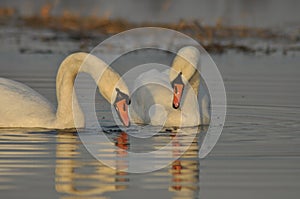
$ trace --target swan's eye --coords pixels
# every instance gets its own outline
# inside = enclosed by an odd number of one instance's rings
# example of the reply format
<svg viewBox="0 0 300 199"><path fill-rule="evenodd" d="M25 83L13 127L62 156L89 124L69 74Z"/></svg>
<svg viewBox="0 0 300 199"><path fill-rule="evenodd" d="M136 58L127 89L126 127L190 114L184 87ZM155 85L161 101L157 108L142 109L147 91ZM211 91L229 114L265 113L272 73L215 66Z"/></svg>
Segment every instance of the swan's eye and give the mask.
<svg viewBox="0 0 300 199"><path fill-rule="evenodd" d="M127 105L130 105L131 104L131 100L129 98L127 101Z"/></svg>

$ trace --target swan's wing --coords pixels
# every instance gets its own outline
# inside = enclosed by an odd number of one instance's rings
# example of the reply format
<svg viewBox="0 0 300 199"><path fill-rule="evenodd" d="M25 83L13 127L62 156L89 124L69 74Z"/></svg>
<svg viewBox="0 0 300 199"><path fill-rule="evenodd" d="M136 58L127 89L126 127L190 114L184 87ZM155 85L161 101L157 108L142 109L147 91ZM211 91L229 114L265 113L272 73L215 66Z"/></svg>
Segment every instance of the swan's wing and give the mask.
<svg viewBox="0 0 300 199"><path fill-rule="evenodd" d="M134 86L133 92L131 96L132 98L132 103L130 111L132 121L139 123L152 123L153 118L161 118L161 112L157 111L153 111L156 113L154 117L152 114L149 115L151 108L155 104L166 105L168 101L171 105L171 86L168 80L168 73L164 71L164 72L159 71L156 69L152 69L139 75L135 81Z"/></svg>
<svg viewBox="0 0 300 199"><path fill-rule="evenodd" d="M171 85L169 81L169 75L168 77L169 71L170 70L161 71L163 72L156 70L158 69L152 69L139 75L135 82L135 88L137 88L143 85L152 84L158 84L164 86L169 89L171 89Z"/></svg>
<svg viewBox="0 0 300 199"><path fill-rule="evenodd" d="M29 123L44 119L47 117L49 120L49 116L54 116L54 109L52 105L45 98L35 91L27 86L21 83L11 80L3 78L0 78L0 126L8 126L17 125L20 123L25 123L25 122Z"/></svg>

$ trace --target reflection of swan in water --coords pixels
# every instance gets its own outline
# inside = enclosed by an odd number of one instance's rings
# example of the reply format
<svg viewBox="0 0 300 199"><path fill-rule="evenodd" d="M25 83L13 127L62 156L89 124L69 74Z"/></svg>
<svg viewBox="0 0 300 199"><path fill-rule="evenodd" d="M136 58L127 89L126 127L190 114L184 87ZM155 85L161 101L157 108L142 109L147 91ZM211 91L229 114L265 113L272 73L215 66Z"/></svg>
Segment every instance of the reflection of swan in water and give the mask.
<svg viewBox="0 0 300 199"><path fill-rule="evenodd" d="M91 162L81 161L75 157L80 156L80 151L78 143L79 142L78 138L75 133L70 133L62 132L57 135L56 161L55 178L55 187L57 192L64 194L79 196L97 196L98 197L107 192L120 191L125 189L128 187L123 183L129 181L127 177L127 173L125 172L118 171L104 165L99 162L89 161ZM122 147L122 148L127 146L127 139L125 135L128 135L121 132L115 141L117 146ZM117 155L123 156L124 151L120 149L121 155L116 151ZM87 173L84 168L88 168L91 173ZM124 166L120 161L119 164L122 166Z"/></svg>
<svg viewBox="0 0 300 199"><path fill-rule="evenodd" d="M114 132L110 137L119 148L111 152L107 151L107 155L111 154L117 157L109 156L109 159L116 159L116 170L108 167L92 159L88 161L82 160L83 156L80 151L86 151L80 148L78 137L75 133L69 133L64 132L58 133L57 138L55 180L55 186L57 191L62 194L72 195L81 197L88 196L101 196L105 193L109 193L121 191L119 194L123 195L122 191L126 189L124 197L129 193L134 194L137 189L135 182L139 181L141 187L146 188L149 186L153 188L153 181L161 191L174 193L173 198L195 198L199 193L199 169L198 150L199 152L198 136L194 140L186 152L178 159L165 168L157 171L146 174L141 174L138 177L119 170L125 170L128 165L124 159L129 155L127 150L131 149L131 145L138 145L136 148L143 147L142 142L132 143L132 137L124 132ZM164 132L166 136L154 136L149 139L159 148L152 148L156 150L161 147L160 143L167 143L172 139L174 139L173 145L171 145L171 149L174 156L181 152L183 143L189 142L191 137L188 137L196 131L199 132L199 127L195 128L185 128L182 136L177 137L175 136L181 129L170 132L171 131Z"/></svg>
<svg viewBox="0 0 300 199"><path fill-rule="evenodd" d="M57 74L56 83L58 106L56 114L50 102L38 93L25 85L5 78L0 78L0 127L38 127L56 129L74 128L75 126L74 122L76 122L76 127L84 127L84 116L78 104L74 89L74 82L78 72L85 72L91 75L97 84L100 92L107 101L114 104L122 122L126 126L130 125L127 112L128 108L127 107L129 102L128 97L128 90L125 84L122 80L120 82L120 76L101 60L94 56L86 53L74 53L66 58L62 63ZM100 79L97 79L102 75ZM74 119L74 113L76 116Z"/></svg>
<svg viewBox="0 0 300 199"><path fill-rule="evenodd" d="M150 138L153 146L155 146L150 150L152 151L161 149L162 146L165 146L172 141L172 143L169 149L173 157L179 157L164 168L160 170L153 172L152 171L153 175L148 175L144 181L147 186L147 182L157 182L157 187L163 189L165 185L169 185L165 189L174 194L172 198L176 199L185 198L198 198L199 196L200 187L199 180L200 164L198 156L199 150L200 145L201 147L201 140L205 137L208 127L209 126L199 126L197 127L193 127L173 129L169 129L166 131L161 132L159 136L154 136ZM158 184L157 177L159 176L164 176L164 178L161 178ZM160 163L160 159L156 159L156 165ZM132 149L134 143L130 142L130 148ZM184 151L186 145L190 146ZM163 158L167 158L167 156L163 156Z"/></svg>
<svg viewBox="0 0 300 199"><path fill-rule="evenodd" d="M197 69L196 69L200 59L200 52L194 47L188 46L179 50L177 56L175 57L171 68L163 72L153 69L142 74L137 78L135 87L137 88L132 95L132 104L130 110L130 114L132 121L136 123L149 124L169 127L174 126L196 126L209 123L208 98L206 95L201 102L201 112L199 111L199 107L197 99L198 91L200 83L200 75Z"/></svg>
<svg viewBox="0 0 300 199"><path fill-rule="evenodd" d="M163 171L169 174L168 182L165 182L165 184L169 184L168 190L174 194L172 198L176 199L183 198L198 198L200 189L199 179L200 165L198 156L200 144L201 140L205 137L208 127L209 126L200 126L196 127L192 127L173 129L166 132L169 135L165 136L153 136L153 142L156 143L162 142L164 143L168 143L172 140L171 150L173 157L180 157L174 161ZM188 143L189 147L183 152L183 146L186 146ZM157 150L162 146L158 145L154 148ZM195 136L195 132L197 133Z"/></svg>
<svg viewBox="0 0 300 199"><path fill-rule="evenodd" d="M199 186L199 163L198 154L200 145L199 140L199 136L207 131L207 127L203 127L205 131L198 133L189 147L182 155L181 157L173 162L172 163L169 171L172 175L171 184L169 190L175 193L174 198L193 198L198 197L200 187ZM173 153L176 157L178 154L176 153L180 152L180 147L183 142L188 142L190 141L188 137L180 137L170 136L174 139L173 146ZM195 131L199 132L200 128L185 128L185 130L187 135L192 134L191 131ZM174 131L174 136L176 133Z"/></svg>
<svg viewBox="0 0 300 199"><path fill-rule="evenodd" d="M199 195L199 169L198 148L200 144L195 140L181 158L162 169L149 173L136 175L112 169L104 165L92 158L81 144L77 133L64 131L59 133L54 131L39 133L34 133L36 129L31 129L28 133L23 129L0 129L0 138L3 142L0 146L0 153L3 158L1 167L7 176L3 181L2 185L14 185L13 187L22 185L26 188L31 188L34 184L43 188L32 193L37 194L43 194L43 189L46 188L52 192L52 178L55 183L55 190L59 193L62 198L106 198L102 195L109 197L110 194L117 194L126 197L129 192L132 195L141 193L141 189L147 191L159 190L159 192L167 194L173 192L173 198L197 198ZM117 157L117 169L125 170L128 165L123 159L130 153L121 149L131 150L132 144L137 144L139 148L145 147L143 142L132 143L132 137L123 132L114 132L107 136L113 139L115 144L118 148L111 153ZM197 131L197 128L188 128L184 136L174 137L180 130L163 132L159 135L150 138L154 146L161 147L161 143L167 143L174 138L174 144L170 146L173 154L176 156L184 142L186 142L192 130ZM55 164L55 176L50 176L53 172L53 164ZM41 176L42 183L35 180L40 178L36 176ZM153 163L154 167L159 160L157 159ZM50 180L43 177L45 175L51 178ZM30 177L30 173L36 177ZM40 158L38 162L36 158ZM54 157L56 160L52 161Z"/></svg>

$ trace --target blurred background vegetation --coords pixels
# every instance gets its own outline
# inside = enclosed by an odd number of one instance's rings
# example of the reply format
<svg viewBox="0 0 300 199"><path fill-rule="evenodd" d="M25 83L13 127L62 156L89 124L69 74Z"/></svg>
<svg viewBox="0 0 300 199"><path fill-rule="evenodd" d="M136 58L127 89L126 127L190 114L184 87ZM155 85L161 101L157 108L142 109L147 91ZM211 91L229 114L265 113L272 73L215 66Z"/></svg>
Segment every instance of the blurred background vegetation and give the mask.
<svg viewBox="0 0 300 199"><path fill-rule="evenodd" d="M233 49L244 52L251 53L259 51L268 54L280 50L284 55L288 51L299 51L300 31L300 16L298 9L300 6L300 1L294 0L287 0L285 1L275 0L189 0L185 1L181 0L156 0L158 1L146 0L142 1L138 0L87 0L83 1L77 0L41 0L37 1L31 0L0 0L0 25L24 26L35 28L47 28L55 31L71 33L73 37L80 39L102 34L107 36L136 27L152 26L170 28L184 33L201 42L208 51L222 53L226 49ZM266 45L253 45L252 40L258 41L263 39Z"/></svg>

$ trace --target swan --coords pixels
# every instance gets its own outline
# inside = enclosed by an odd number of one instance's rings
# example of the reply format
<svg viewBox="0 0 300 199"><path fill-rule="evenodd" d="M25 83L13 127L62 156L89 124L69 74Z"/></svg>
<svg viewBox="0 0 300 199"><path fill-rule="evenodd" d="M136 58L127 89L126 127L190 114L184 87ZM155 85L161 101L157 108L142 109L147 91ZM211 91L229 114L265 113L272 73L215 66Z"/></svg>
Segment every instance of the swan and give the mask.
<svg viewBox="0 0 300 199"><path fill-rule="evenodd" d="M130 120L137 124L147 124L168 127L189 127L209 124L210 119L209 110L209 99L207 93L201 100L200 111L197 96L200 83L200 74L196 68L200 60L200 53L197 48L190 46L185 46L179 50L173 61L172 66L168 69L162 72L155 69L150 70L141 74L135 81L135 88L131 96Z"/></svg>
<svg viewBox="0 0 300 199"><path fill-rule="evenodd" d="M58 70L56 80L56 91L58 106L56 111L50 102L34 90L24 84L5 78L0 78L0 127L13 127L28 128L33 127L55 129L64 129L75 128L75 121L76 123L76 127L84 128L84 115L78 103L74 88L74 83L76 76L79 72L84 72L90 74L98 85L99 91L102 95L109 103L113 104L124 126L130 126L128 111L129 99L129 92L125 83L117 73L101 60L95 56L83 52L79 52L70 55L63 60ZM76 122L73 116L76 114ZM98 80L100 74L102 74L101 78ZM80 67L83 63L84 67Z"/></svg>

